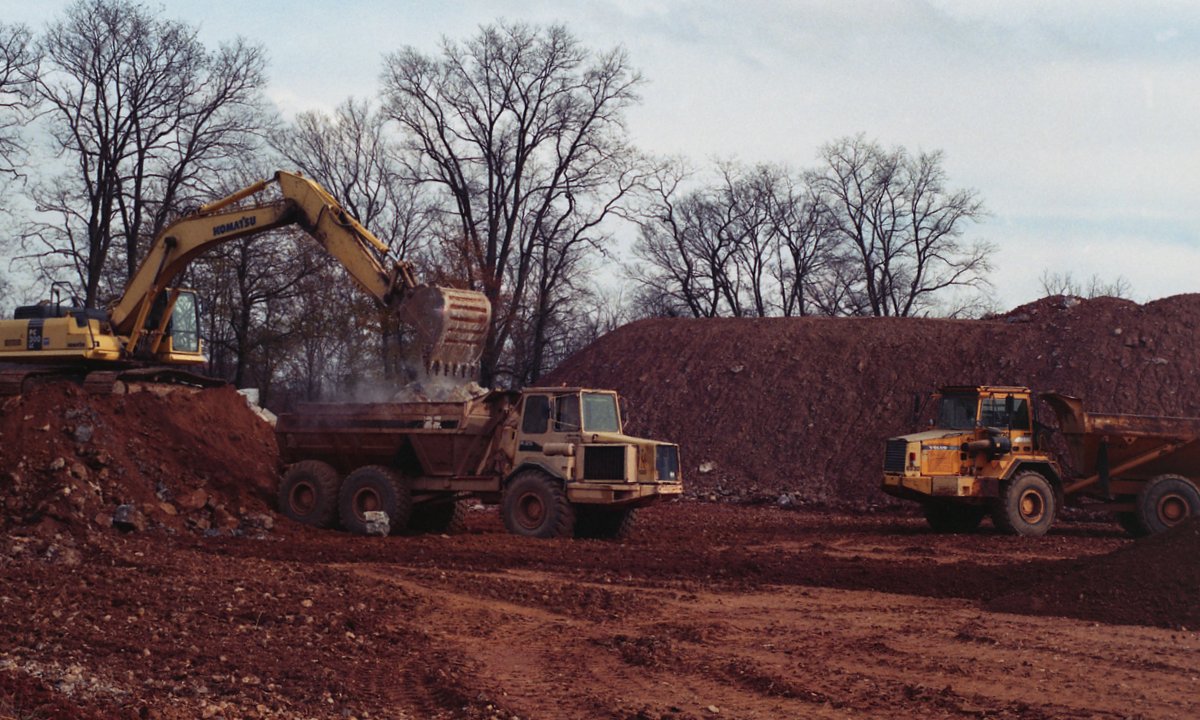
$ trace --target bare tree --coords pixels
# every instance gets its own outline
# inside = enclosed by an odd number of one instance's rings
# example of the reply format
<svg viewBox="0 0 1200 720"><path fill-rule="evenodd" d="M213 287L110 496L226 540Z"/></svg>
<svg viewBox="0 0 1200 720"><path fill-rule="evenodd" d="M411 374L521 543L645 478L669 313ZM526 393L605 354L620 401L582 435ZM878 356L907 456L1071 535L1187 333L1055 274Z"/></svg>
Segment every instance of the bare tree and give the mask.
<svg viewBox="0 0 1200 720"><path fill-rule="evenodd" d="M815 308L820 313L820 306L815 301L819 284L828 271L831 225L822 206L805 186L799 185L791 173L777 169L763 176L763 198L769 215L777 262L772 271L779 293L779 307L781 314L788 317L810 315Z"/></svg>
<svg viewBox="0 0 1200 720"><path fill-rule="evenodd" d="M493 305L493 318L482 361L483 382L492 383L515 324L529 298L537 263L558 264L556 258L584 252L601 241L596 227L617 211L634 178L626 173L632 151L625 138L624 111L636 101L640 75L629 67L625 51L618 49L600 53L589 52L561 25L540 28L503 22L485 27L463 44L444 39L439 57L430 57L410 47L387 57L383 79L386 111L398 124L411 155L408 168L414 180L438 187L445 202L447 226L442 247L452 268L468 285L485 293Z"/></svg>
<svg viewBox="0 0 1200 720"><path fill-rule="evenodd" d="M1052 272L1047 269L1041 275L1040 282L1043 295L1047 297L1060 295L1090 298L1111 297L1129 299L1132 294L1132 286L1126 278L1119 276L1111 281L1105 281L1097 274L1093 274L1084 284L1076 280L1070 271L1062 273Z"/></svg>
<svg viewBox="0 0 1200 720"><path fill-rule="evenodd" d="M0 174L14 176L19 174L20 157L26 149L20 135L20 130L31 118L33 101L30 93L32 81L37 77L37 66L36 57L31 46L31 35L26 27L19 25L8 25L0 23Z"/></svg>
<svg viewBox="0 0 1200 720"><path fill-rule="evenodd" d="M388 244L389 252L397 258L419 265L426 261L437 214L422 186L407 181L398 158L398 149L385 131L386 117L372 109L369 103L350 98L331 114L315 111L301 113L290 126L279 129L271 135L272 145L293 165L331 191L352 215ZM401 373L400 328L396 319L389 311L376 308L370 312L378 331L373 345L379 349L378 362L362 371L381 370L384 378L395 378ZM341 270L332 286L339 289L352 283Z"/></svg>
<svg viewBox="0 0 1200 720"><path fill-rule="evenodd" d="M825 261L825 234L821 212L785 168L767 165L745 167L732 162L721 162L715 183L680 194L681 174L670 167L658 176L649 201L640 214L640 236L634 251L645 263L633 273L641 288L641 298L671 313L675 306L698 318L720 315L753 316L804 314L808 308L805 296Z"/></svg>
<svg viewBox="0 0 1200 720"><path fill-rule="evenodd" d="M856 265L858 271L842 276L849 284L842 296L862 295L873 316L909 316L934 308L938 293L951 287L984 287L991 246L984 242L966 243L962 237L964 226L986 214L974 191L948 189L940 151L910 156L902 147L888 151L860 136L836 141L822 148L822 166L808 177L832 225L842 261Z"/></svg>
<svg viewBox="0 0 1200 720"><path fill-rule="evenodd" d="M258 102L265 62L259 48L239 41L209 53L189 25L157 17L141 5L125 0L81 0L68 7L63 18L51 24L36 44L43 65L31 88L50 118L53 138L60 156L68 160L70 171L38 188L34 194L40 208L58 219L40 224L30 234L35 262L49 274L68 267L80 281L88 307L97 304L108 272L112 285L122 283L137 267L140 246L161 230L190 194L211 188L208 178L223 161L243 155L253 143L253 131L262 124Z"/></svg>

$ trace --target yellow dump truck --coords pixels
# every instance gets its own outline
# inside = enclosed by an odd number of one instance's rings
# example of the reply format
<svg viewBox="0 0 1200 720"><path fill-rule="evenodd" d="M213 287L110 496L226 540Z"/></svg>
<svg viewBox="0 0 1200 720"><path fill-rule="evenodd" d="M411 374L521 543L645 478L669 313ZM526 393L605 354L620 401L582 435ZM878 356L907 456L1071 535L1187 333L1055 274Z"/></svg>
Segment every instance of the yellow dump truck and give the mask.
<svg viewBox="0 0 1200 720"><path fill-rule="evenodd" d="M462 402L347 403L312 403L280 416L275 429L283 461L290 464L279 485L280 512L298 521L318 527L337 527L361 534L368 533L372 513L385 512L391 530L448 532L461 522L466 498L500 504L503 521L510 532L531 537L620 537L630 529L637 507L682 494L678 445L624 435L619 399L615 391L557 387L491 392Z"/></svg>
<svg viewBox="0 0 1200 720"><path fill-rule="evenodd" d="M1051 428L1038 422L1033 393L1023 386L948 386L933 395L938 411L930 429L886 441L882 489L890 495L919 502L932 529L945 532L969 532L989 514L997 528L1020 535L1042 535L1052 526L1059 508L1065 503L1114 513L1121 526L1134 536L1160 532L1200 512L1200 442L1200 418L1093 413L1085 411L1081 399L1058 393L1045 393L1040 396L1053 410L1070 456L1073 477L1067 478L1051 447Z"/></svg>

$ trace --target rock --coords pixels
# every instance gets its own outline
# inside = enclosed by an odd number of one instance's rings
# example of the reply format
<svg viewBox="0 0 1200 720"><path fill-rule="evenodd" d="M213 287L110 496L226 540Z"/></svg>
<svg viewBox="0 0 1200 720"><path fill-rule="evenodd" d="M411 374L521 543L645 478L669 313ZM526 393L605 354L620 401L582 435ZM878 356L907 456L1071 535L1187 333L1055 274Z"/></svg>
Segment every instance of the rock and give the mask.
<svg viewBox="0 0 1200 720"><path fill-rule="evenodd" d="M99 512L93 518L93 522L98 526L104 528L108 528L113 526L113 515L103 512Z"/></svg>
<svg viewBox="0 0 1200 720"><path fill-rule="evenodd" d="M782 493L777 500L777 504L781 507L788 507L792 506L795 502L792 496L788 493Z"/></svg>
<svg viewBox="0 0 1200 720"><path fill-rule="evenodd" d="M76 442L81 443L87 443L93 438L94 432L94 426L86 424L81 424L75 428L73 436Z"/></svg>
<svg viewBox="0 0 1200 720"><path fill-rule="evenodd" d="M83 555L78 549L51 544L45 551L45 558L51 562L62 565L72 567L81 565L83 561Z"/></svg>
<svg viewBox="0 0 1200 720"><path fill-rule="evenodd" d="M47 467L48 470L53 471L57 471L62 469L66 467L66 462L64 458L60 457L56 457L53 461L51 461Z"/></svg>
<svg viewBox="0 0 1200 720"><path fill-rule="evenodd" d="M366 527L366 531L367 535L386 536L390 533L390 519L387 513L383 511L368 511L363 514Z"/></svg>
<svg viewBox="0 0 1200 720"><path fill-rule="evenodd" d="M729 368L730 372L734 374L739 374L745 370L745 366L741 364L737 364Z"/></svg>
<svg viewBox="0 0 1200 720"><path fill-rule="evenodd" d="M213 517L215 525L220 529L231 530L235 529L240 525L240 521L233 515L222 505L217 505L213 510Z"/></svg>
<svg viewBox="0 0 1200 720"><path fill-rule="evenodd" d="M185 511L193 511L201 509L207 504L209 497L207 492L204 489L198 488L190 492L185 493L176 499L176 503L178 507Z"/></svg>
<svg viewBox="0 0 1200 720"><path fill-rule="evenodd" d="M158 505L158 509L167 515L174 516L178 514L177 508L173 504L164 502Z"/></svg>
<svg viewBox="0 0 1200 720"><path fill-rule="evenodd" d="M241 526L246 529L255 529L269 531L273 529L274 525L274 520L270 515L263 513L251 513L243 516Z"/></svg>
<svg viewBox="0 0 1200 720"><path fill-rule="evenodd" d="M709 461L705 461L700 464L697 471L701 474L709 474L713 472L716 468L716 463Z"/></svg>
<svg viewBox="0 0 1200 720"><path fill-rule="evenodd" d="M135 505L129 504L124 504L117 507L112 516L112 526L124 532L141 531L145 530L146 526L146 519L144 515Z"/></svg>
<svg viewBox="0 0 1200 720"><path fill-rule="evenodd" d="M87 480L89 475L87 467L81 463L77 462L73 462L69 468L69 472L72 477L82 480Z"/></svg>
<svg viewBox="0 0 1200 720"><path fill-rule="evenodd" d="M112 454L104 450L100 450L93 456L89 458L89 462L93 467L97 469L105 467L111 464L113 460Z"/></svg>

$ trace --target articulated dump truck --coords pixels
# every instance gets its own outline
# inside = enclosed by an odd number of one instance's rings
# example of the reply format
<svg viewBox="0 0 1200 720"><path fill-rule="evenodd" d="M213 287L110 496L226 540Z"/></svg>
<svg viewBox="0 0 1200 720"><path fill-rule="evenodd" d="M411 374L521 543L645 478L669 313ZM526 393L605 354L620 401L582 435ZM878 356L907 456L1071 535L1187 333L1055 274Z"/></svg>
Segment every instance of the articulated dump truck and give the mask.
<svg viewBox="0 0 1200 720"><path fill-rule="evenodd" d="M1050 447L1051 430L1037 421L1034 397L1028 387L952 386L934 394L938 413L930 430L886 440L882 490L891 495L920 502L930 526L940 532L970 532L989 514L998 529L1022 535L1043 535L1051 526L1063 503L1114 513L1119 524L1134 537L1161 532L1200 512L1200 418L1093 413L1085 411L1081 399L1055 392L1039 396L1053 409L1069 454L1075 477L1068 478Z"/></svg>
<svg viewBox="0 0 1200 720"><path fill-rule="evenodd" d="M619 398L613 391L558 387L489 392L468 401L359 404L312 403L280 416L275 430L283 461L292 464L280 482L279 502L282 513L305 524L365 534L378 511L386 514L391 531L450 532L460 526L469 499L500 505L503 520L510 533L534 537L620 537L630 529L636 508L683 493L677 445L623 435Z"/></svg>

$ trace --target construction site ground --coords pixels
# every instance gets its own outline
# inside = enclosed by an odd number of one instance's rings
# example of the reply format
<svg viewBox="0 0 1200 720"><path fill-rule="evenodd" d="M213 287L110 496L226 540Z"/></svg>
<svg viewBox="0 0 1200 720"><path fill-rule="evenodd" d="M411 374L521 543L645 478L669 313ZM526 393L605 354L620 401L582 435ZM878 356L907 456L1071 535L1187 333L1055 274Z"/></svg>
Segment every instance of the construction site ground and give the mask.
<svg viewBox="0 0 1200 720"><path fill-rule="evenodd" d="M878 490L884 439L914 428L912 393L945 382L999 382L1074 393L1101 411L1200 416L1200 294L1137 305L1123 301L1051 298L986 321L879 319L652 320L620 328L567 361L548 382L616 388L627 397L631 433L680 442L686 499L646 509L627 541L529 540L507 534L494 508L472 511L466 534L367 538L297 526L274 512L280 465L274 432L233 389L93 395L78 386L50 383L0 401L0 720L258 718L736 719L740 718L1200 718L1200 519L1153 537L1133 541L1099 515L1069 514L1042 539L997 535L987 522L977 535L930 533L913 503L893 502Z"/></svg>
<svg viewBox="0 0 1200 720"><path fill-rule="evenodd" d="M189 534L94 532L71 553L52 550L72 541L49 525L15 530L8 540L45 548L38 553L9 551L0 567L0 713L1 718L827 718L1185 718L1200 713L1200 637L1192 587L1184 580L1175 612L1147 609L1164 590L1146 587L1142 597L1120 595L1149 583L1145 572L1173 573L1136 552L1145 541L1130 541L1108 523L1066 522L1044 539L1000 536L987 527L973 536L933 535L917 517L901 514L857 515L686 501L649 508L627 541L528 540L506 534L494 510L476 509L461 535L367 538L305 528L283 520L256 537L205 537ZM1102 581L1095 572L1124 556L1144 571ZM1031 604L1019 615L992 610L1014 592ZM1047 616L1065 596L1077 618ZM1169 544L1194 553L1197 532Z"/></svg>

